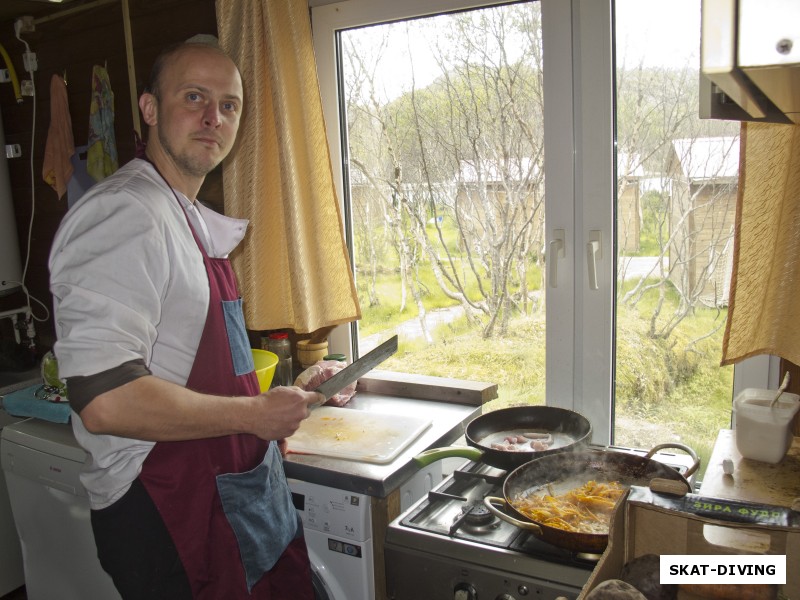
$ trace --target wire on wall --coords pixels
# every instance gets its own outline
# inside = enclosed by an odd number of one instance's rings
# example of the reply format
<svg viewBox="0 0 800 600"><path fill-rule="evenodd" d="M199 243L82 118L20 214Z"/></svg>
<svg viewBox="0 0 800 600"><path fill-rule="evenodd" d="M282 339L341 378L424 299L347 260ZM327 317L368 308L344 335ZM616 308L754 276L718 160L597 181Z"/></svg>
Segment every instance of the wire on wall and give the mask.
<svg viewBox="0 0 800 600"><path fill-rule="evenodd" d="M33 320L43 322L49 319L50 313L47 305L31 295L25 284L31 253L31 245L36 204L35 185L34 149L36 125L36 94L35 77L36 67L34 55L31 51L29 44L21 37L21 21L15 22L15 36L26 48L24 64L25 70L29 73L31 81L32 101L31 143L30 154L31 196L31 212L29 222L24 265L20 282L18 282L26 296L28 312ZM44 318L39 318L34 314L31 304L32 299L45 310Z"/></svg>

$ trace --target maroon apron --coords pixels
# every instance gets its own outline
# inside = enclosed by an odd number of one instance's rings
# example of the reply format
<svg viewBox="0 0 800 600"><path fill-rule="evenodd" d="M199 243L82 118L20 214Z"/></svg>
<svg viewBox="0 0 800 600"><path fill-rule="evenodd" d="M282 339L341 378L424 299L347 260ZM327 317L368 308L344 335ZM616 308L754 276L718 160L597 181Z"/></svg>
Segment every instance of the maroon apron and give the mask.
<svg viewBox="0 0 800 600"><path fill-rule="evenodd" d="M195 598L212 600L257 599L263 600L312 599L311 573L300 519L293 505L276 442L266 442L249 433L198 440L156 443L144 463L140 478L157 507L176 546ZM234 273L228 260L209 257L189 222L206 268L210 290L208 314L194 362L186 386L194 391L218 395L258 395L259 387L253 365Z"/></svg>

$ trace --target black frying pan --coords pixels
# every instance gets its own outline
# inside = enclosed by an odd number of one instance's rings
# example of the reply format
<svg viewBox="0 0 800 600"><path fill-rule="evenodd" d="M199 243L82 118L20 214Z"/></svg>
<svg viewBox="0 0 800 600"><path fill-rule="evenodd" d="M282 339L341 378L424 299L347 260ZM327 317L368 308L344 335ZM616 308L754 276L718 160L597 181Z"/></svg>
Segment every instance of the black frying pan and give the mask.
<svg viewBox="0 0 800 600"><path fill-rule="evenodd" d="M615 481L626 487L633 485L646 486L655 478L684 482L687 492L692 490L686 478L696 471L700 463L696 453L686 445L670 443L659 445L650 450L646 456L611 450L589 450L552 454L532 461L514 470L506 479L503 486L504 498L486 497L483 504L495 515L533 533L545 541L560 547L577 552L597 554L602 553L608 542L608 534L575 532L557 528L532 520L514 508L513 503L518 497L539 496L546 494L557 496L584 485L591 480L604 483ZM664 448L679 448L692 456L694 463L684 476L670 466L651 458L655 453ZM512 516L498 509L496 505L502 505Z"/></svg>
<svg viewBox="0 0 800 600"><path fill-rule="evenodd" d="M418 465L425 466L437 460L455 456L483 462L491 466L506 470L512 470L536 458L569 450L574 450L591 442L591 425L587 418L574 411L550 406L523 406L496 410L479 416L472 420L465 429L465 438L470 447L458 446L430 449L413 458ZM554 442L547 449L535 450L528 445L526 450L524 443L513 445L513 450L495 447L503 444L506 437L532 432L550 434Z"/></svg>

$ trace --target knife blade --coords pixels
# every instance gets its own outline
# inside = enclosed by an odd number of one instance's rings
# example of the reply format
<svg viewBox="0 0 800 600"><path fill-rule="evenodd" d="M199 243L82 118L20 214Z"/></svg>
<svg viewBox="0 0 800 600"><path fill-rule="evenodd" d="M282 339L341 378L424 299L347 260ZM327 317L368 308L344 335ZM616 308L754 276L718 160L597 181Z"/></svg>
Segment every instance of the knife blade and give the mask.
<svg viewBox="0 0 800 600"><path fill-rule="evenodd" d="M398 336L394 335L390 338L331 377L318 386L314 391L325 397L310 406L312 408L322 405L333 396L381 363L398 350Z"/></svg>

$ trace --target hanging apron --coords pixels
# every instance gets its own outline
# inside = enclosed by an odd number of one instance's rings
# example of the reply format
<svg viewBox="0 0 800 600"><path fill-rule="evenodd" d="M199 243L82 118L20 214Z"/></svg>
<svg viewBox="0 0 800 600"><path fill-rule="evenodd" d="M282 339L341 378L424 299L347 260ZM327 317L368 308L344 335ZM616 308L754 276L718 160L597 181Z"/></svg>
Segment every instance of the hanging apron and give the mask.
<svg viewBox="0 0 800 600"><path fill-rule="evenodd" d="M277 443L264 441L253 435L240 434L200 440L156 443L143 464L140 479L156 505L175 544L191 585L194 598L212 600L258 599L262 600L313 599L310 569L301 521L293 505ZM234 274L228 259L209 258L187 216L187 221L203 257L210 288L208 313L196 356L186 386L196 392L220 395L257 395L259 391Z"/></svg>

